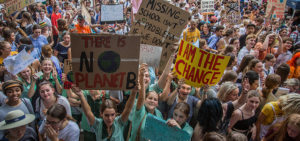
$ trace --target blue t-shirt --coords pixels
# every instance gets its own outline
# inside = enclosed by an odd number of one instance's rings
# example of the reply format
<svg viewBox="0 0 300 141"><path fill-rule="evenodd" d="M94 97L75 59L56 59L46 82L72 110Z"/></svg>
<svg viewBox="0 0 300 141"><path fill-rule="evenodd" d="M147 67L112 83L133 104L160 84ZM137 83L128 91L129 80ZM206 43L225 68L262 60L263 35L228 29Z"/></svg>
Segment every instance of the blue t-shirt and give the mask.
<svg viewBox="0 0 300 141"><path fill-rule="evenodd" d="M30 35L29 37L31 40L34 47L34 49L35 49L37 50L32 52L37 52L40 57L41 55L41 51L43 46L48 44L47 38L45 36L41 35L35 39L31 36L33 35Z"/></svg>

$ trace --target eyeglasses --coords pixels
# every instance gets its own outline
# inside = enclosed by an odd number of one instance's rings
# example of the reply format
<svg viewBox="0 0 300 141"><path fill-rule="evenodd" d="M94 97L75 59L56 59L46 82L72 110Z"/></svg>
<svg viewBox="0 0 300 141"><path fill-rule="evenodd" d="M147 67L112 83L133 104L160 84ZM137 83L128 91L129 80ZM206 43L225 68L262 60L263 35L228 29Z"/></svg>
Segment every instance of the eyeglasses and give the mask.
<svg viewBox="0 0 300 141"><path fill-rule="evenodd" d="M60 123L61 121L56 122L54 121L50 121L46 120L46 124L56 125Z"/></svg>

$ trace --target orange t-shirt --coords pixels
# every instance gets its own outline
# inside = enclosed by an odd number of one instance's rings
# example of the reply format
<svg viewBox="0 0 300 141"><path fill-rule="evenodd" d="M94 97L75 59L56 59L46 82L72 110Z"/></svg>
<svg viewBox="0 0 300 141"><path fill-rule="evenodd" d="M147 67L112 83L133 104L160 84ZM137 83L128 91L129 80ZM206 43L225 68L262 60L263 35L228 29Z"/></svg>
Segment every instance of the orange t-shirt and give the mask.
<svg viewBox="0 0 300 141"><path fill-rule="evenodd" d="M292 66L290 66L290 72L288 78L299 78L300 76L300 66L297 66L296 68Z"/></svg>
<svg viewBox="0 0 300 141"><path fill-rule="evenodd" d="M89 26L82 26L84 27L80 26L78 25L80 24L76 24L75 27L75 31L78 33L91 33L91 30Z"/></svg>

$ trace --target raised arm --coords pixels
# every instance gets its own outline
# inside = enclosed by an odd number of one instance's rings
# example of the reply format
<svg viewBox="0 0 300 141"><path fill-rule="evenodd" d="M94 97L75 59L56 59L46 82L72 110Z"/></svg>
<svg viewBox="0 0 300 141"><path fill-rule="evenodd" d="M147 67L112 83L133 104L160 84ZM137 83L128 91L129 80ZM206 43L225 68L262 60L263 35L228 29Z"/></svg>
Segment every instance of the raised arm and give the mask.
<svg viewBox="0 0 300 141"><path fill-rule="evenodd" d="M139 94L136 107L136 110L140 110L144 103L145 99L145 88L144 75L146 70L145 66L146 68L146 64L142 64L139 71L139 75L138 80L139 78L139 83L137 84L139 84L141 88L139 90Z"/></svg>
<svg viewBox="0 0 300 141"><path fill-rule="evenodd" d="M244 104L245 104L245 103L247 99L248 94L247 96L247 94L250 88L250 84L249 83L248 78L245 78L242 83L242 85L243 89L240 97L238 98L240 99L235 100L233 103L234 109L238 109L240 107Z"/></svg>
<svg viewBox="0 0 300 141"><path fill-rule="evenodd" d="M175 51L178 45L176 44L174 44L172 48L172 53L163 71L163 72L158 81L158 84L159 88L163 89L165 87L168 75L170 71L170 69L172 65L173 61L175 57Z"/></svg>
<svg viewBox="0 0 300 141"><path fill-rule="evenodd" d="M95 122L95 117L91 110L91 109L85 98L83 93L82 90L78 89L80 88L74 87L72 88L74 93L78 95L81 101L81 105L85 115L86 115L87 118L90 125L93 125Z"/></svg>
<svg viewBox="0 0 300 141"><path fill-rule="evenodd" d="M168 98L168 94L170 94L170 89L171 83L173 79L175 76L174 77L175 73L176 72L170 72L167 78L167 80L163 91L161 95L160 96L160 100L162 101L166 101Z"/></svg>
<svg viewBox="0 0 300 141"><path fill-rule="evenodd" d="M278 35L278 38L277 38L279 42L279 44L277 52L275 54L276 58L277 57L282 53L283 53L282 39L280 35Z"/></svg>
<svg viewBox="0 0 300 141"><path fill-rule="evenodd" d="M270 34L268 35L267 35L264 42L263 43L263 47L262 45L261 51L263 51L267 50L267 49L269 45L269 40L270 36L274 35L275 34Z"/></svg>
<svg viewBox="0 0 300 141"><path fill-rule="evenodd" d="M126 103L124 110L121 115L121 118L123 122L126 122L128 119L128 115L129 117L130 111L131 111L134 104L134 102L137 92L136 90L132 90L131 93L131 94L127 102Z"/></svg>

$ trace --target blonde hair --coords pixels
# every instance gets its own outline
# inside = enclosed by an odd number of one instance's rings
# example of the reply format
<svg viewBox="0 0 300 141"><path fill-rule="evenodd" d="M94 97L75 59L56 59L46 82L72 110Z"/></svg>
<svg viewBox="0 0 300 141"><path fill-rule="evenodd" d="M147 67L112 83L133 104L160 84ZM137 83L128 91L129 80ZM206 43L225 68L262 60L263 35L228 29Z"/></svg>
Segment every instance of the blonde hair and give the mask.
<svg viewBox="0 0 300 141"><path fill-rule="evenodd" d="M295 113L300 113L300 94L294 93L289 93L291 94L284 95L280 97L279 98L280 105L282 108L282 109L286 115L289 115Z"/></svg>
<svg viewBox="0 0 300 141"><path fill-rule="evenodd" d="M247 137L243 134L238 132L232 131L233 132L229 133L226 139L226 141L248 141Z"/></svg>
<svg viewBox="0 0 300 141"><path fill-rule="evenodd" d="M237 85L234 83L230 81L228 81L222 84L218 93L217 96L220 101L224 103L225 102L227 102L226 99L230 93L236 89L238 89Z"/></svg>

